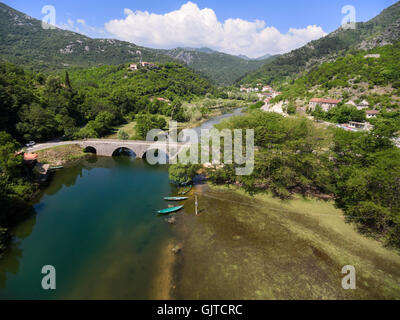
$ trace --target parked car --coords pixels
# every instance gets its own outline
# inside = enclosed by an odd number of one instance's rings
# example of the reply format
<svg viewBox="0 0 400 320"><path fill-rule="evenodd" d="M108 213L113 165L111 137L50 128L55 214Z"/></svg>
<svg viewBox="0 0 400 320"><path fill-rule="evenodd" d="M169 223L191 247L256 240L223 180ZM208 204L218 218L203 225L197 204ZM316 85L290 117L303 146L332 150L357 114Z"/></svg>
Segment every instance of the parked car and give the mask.
<svg viewBox="0 0 400 320"><path fill-rule="evenodd" d="M32 147L37 144L33 141L30 141L30 142L26 144L26 147L30 148L28 147Z"/></svg>

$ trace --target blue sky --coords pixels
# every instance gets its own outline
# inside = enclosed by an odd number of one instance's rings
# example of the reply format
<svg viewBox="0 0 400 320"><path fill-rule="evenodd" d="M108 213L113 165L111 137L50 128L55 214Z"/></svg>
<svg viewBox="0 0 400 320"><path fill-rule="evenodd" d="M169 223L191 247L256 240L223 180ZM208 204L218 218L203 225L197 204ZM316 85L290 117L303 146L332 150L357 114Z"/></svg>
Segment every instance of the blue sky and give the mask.
<svg viewBox="0 0 400 320"><path fill-rule="evenodd" d="M338 28L343 18L342 7L349 4L355 7L357 21L367 21L397 1L391 0L281 0L248 0L242 1L230 0L192 0L191 5L187 5L189 0L115 0L111 1L91 0L80 1L72 0L5 0L6 4L39 19L43 17L41 10L44 5L53 5L56 10L56 24L70 30L78 31L94 37L110 37L133 42L142 45L159 48L179 46L208 46L218 50L234 54L246 54L250 56L263 55L260 53L280 53L291 50ZM155 15L145 17L136 14L136 11L146 11ZM85 24L77 23L78 19L83 19ZM226 23L227 19L241 19ZM177 13L171 16L165 15L172 12ZM125 7L132 11L124 12ZM213 9L208 12L205 8ZM260 24L257 20L265 22Z"/></svg>

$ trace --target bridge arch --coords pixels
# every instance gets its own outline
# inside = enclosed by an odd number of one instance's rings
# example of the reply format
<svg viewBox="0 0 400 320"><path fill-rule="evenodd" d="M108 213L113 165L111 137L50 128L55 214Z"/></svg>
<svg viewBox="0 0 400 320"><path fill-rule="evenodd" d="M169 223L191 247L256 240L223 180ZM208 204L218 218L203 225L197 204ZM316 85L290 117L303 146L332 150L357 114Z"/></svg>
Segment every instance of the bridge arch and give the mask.
<svg viewBox="0 0 400 320"><path fill-rule="evenodd" d="M86 153L88 153L97 154L97 150L96 148L91 146L87 146L86 148L85 146L83 152Z"/></svg>
<svg viewBox="0 0 400 320"><path fill-rule="evenodd" d="M135 158L137 158L138 157L135 151L130 148L124 147L117 147L112 153L112 157L119 156L129 156Z"/></svg>

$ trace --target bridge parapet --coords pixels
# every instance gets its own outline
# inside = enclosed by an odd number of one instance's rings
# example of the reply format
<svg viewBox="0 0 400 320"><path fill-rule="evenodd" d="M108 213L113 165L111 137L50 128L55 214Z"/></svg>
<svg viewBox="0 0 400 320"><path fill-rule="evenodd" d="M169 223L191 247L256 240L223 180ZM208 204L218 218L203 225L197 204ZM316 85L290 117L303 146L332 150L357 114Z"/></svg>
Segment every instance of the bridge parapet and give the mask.
<svg viewBox="0 0 400 320"><path fill-rule="evenodd" d="M97 155L104 156L112 156L117 149L124 148L132 150L138 158L143 158L146 152L150 150L161 150L171 157L169 148L167 148L168 144L164 142L150 141L144 141L122 140L109 140L92 139L88 140L76 141L75 143L79 144L83 148L88 148L90 147L95 149ZM183 143L174 143L168 145L175 147L178 153L186 145Z"/></svg>

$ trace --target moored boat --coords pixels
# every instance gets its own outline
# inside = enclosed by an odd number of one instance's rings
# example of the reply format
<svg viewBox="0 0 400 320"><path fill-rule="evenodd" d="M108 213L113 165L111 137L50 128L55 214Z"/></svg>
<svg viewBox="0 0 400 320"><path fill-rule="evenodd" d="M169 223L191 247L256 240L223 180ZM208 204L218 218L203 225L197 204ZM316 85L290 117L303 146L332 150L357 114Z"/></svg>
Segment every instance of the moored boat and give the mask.
<svg viewBox="0 0 400 320"><path fill-rule="evenodd" d="M185 206L181 205L183 206L179 206L165 209L161 210L158 211L158 214L168 214L176 212L182 209Z"/></svg>
<svg viewBox="0 0 400 320"><path fill-rule="evenodd" d="M186 200L189 198L187 197L164 197L164 200L169 201L181 201Z"/></svg>

